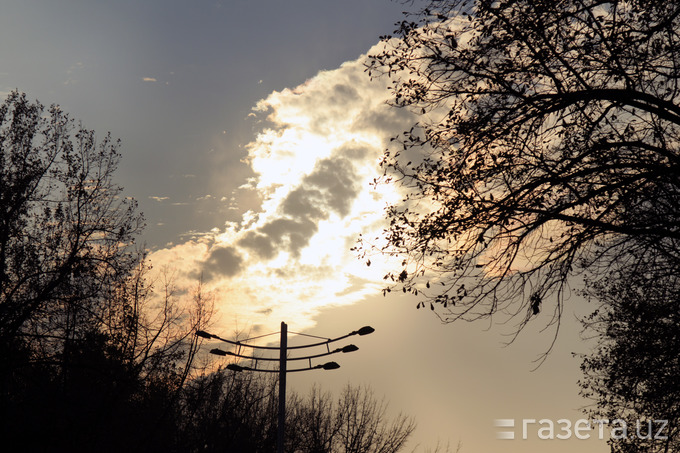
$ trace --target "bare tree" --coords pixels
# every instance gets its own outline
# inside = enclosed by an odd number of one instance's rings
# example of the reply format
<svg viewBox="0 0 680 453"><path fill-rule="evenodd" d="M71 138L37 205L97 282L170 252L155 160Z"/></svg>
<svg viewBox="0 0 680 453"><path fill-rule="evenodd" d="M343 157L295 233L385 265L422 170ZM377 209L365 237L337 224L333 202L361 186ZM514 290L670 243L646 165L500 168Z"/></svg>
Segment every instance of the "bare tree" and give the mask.
<svg viewBox="0 0 680 453"><path fill-rule="evenodd" d="M552 312L551 321L559 320L568 277L586 268L603 277L618 266L636 266L640 257L678 258L680 234L680 5L660 0L607 1L490 1L436 0L402 22L394 37L384 36L385 49L371 56L367 69L370 75L391 77L394 106L415 110L421 117L415 126L396 139L401 149L386 151L382 164L386 171L381 181L397 185L405 194L403 201L388 208L387 245L377 252L404 258L401 267L388 274L386 292L395 288L418 295L445 321L478 319L501 312L520 317L520 327L543 311ZM357 248L364 259L376 250L365 237Z"/></svg>
<svg viewBox="0 0 680 453"><path fill-rule="evenodd" d="M178 451L191 451L196 448L208 452L237 451L260 452L274 451L276 443L277 401L275 380L251 373L236 373L221 369L191 379L186 385L182 393L182 407L177 416L181 422L178 434Z"/></svg>
<svg viewBox="0 0 680 453"><path fill-rule="evenodd" d="M372 390L362 387L353 387L347 384L334 405L330 393L324 393L315 387L306 400L295 399L290 416L293 426L289 435L293 447L305 452L384 453L394 453L402 450L407 440L416 427L412 418L399 414L391 420L388 416L388 406L385 401L376 399Z"/></svg>
<svg viewBox="0 0 680 453"><path fill-rule="evenodd" d="M268 452L275 448L277 427L277 382L275 378L269 378L251 373L235 373L224 370L219 370L189 382L184 393L184 409L181 417L186 423L181 432L182 442L188 442L179 449L189 450L195 441L207 452L229 451ZM386 402L375 399L372 391L359 387L352 387L348 385L334 402L331 394L314 387L306 399L294 393L288 396L286 419L286 451L310 453L360 453L393 453L402 451L408 438L416 427L413 419L400 414L394 417L388 415Z"/></svg>
<svg viewBox="0 0 680 453"><path fill-rule="evenodd" d="M305 401L296 394L291 396L289 406L290 418L293 425L289 429L289 441L293 450L300 450L311 453L322 453L331 451L338 433L338 425L334 417L334 406L332 396L329 392L322 392L318 387L314 387Z"/></svg>
<svg viewBox="0 0 680 453"><path fill-rule="evenodd" d="M201 339L194 334L198 330L206 329L210 322L214 311L214 295L206 293L200 280L187 296L180 297L174 283L174 274L167 269L162 270L154 281L146 282L149 269L148 263L143 263L122 289L121 297L113 301L110 305L115 314L107 313L108 319L117 318L114 322L103 327L107 332L117 330L120 334L113 341L126 352L128 360L139 372L142 377L153 377L156 373L165 377L171 368L179 381L175 385L179 389L192 374L196 365L195 359Z"/></svg>
<svg viewBox="0 0 680 453"><path fill-rule="evenodd" d="M46 114L41 104L29 102L24 94L12 92L0 107L0 235L0 341L7 342L17 335L24 334L28 324L35 319L57 318L62 339L74 335L72 326L83 324L80 319L98 311L98 307L112 296L118 285L132 273L143 256L134 248L135 238L144 225L141 215L136 213L136 201L121 196L121 190L111 179L119 161L118 143L108 135L97 143L94 132L74 127L73 121L56 106L52 106ZM48 338L51 332L34 332L39 338Z"/></svg>

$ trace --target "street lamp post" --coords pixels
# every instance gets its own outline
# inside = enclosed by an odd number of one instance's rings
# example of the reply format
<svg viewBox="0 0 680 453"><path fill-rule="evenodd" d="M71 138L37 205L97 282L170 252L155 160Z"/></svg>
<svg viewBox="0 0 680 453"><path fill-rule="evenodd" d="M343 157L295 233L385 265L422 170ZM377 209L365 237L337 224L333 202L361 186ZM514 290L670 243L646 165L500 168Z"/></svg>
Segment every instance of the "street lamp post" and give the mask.
<svg viewBox="0 0 680 453"><path fill-rule="evenodd" d="M280 352L279 367L279 397L277 435L277 453L284 453L285 416L285 404L287 361L287 326L285 322L281 322Z"/></svg>
<svg viewBox="0 0 680 453"><path fill-rule="evenodd" d="M284 453L285 421L285 408L286 376L288 372L296 372L317 369L331 370L341 367L335 362L329 362L312 366L312 359L326 356L340 352L344 353L356 351L358 347L352 344L331 351L328 344L356 335L363 336L374 332L373 327L367 326L343 336L315 343L288 347L287 340L287 326L285 322L281 322L280 343L278 347L254 345L238 341L231 341L201 330L196 331L197 336L208 339L216 339L238 347L237 352L230 352L215 348L209 351L213 354L223 356L231 356L255 361L255 367L250 367L233 364L227 365L227 369L239 372L244 371L267 372L278 372L274 370L257 368L257 361L279 361L279 389L277 443L277 453ZM247 356L240 353L242 346L254 349L273 350L279 350L279 358ZM327 352L318 354L291 358L287 357L288 350L309 348L326 346ZM309 365L307 368L287 369L287 361L308 360Z"/></svg>

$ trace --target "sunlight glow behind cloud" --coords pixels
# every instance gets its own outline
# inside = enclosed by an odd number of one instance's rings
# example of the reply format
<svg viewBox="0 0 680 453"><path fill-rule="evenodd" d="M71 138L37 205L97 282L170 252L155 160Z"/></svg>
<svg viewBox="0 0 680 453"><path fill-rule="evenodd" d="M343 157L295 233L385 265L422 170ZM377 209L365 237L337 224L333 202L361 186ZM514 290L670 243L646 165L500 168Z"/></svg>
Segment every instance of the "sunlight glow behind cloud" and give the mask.
<svg viewBox="0 0 680 453"><path fill-rule="evenodd" d="M384 206L399 197L390 186L374 188L369 184L379 174L378 159L389 145L389 139L403 130L412 120L407 112L388 107L385 102L388 97L385 81L371 81L364 72L365 55L334 70L322 72L298 87L275 92L257 103L254 112L267 125L247 147L247 161L257 176L247 186L263 199L259 210L247 212L240 222L230 223L222 230L195 236L186 242L156 251L150 257L155 269L176 269L176 285L181 288L191 288L202 275L205 289L214 293L220 315L214 329L228 334L241 327L258 331L276 331L281 321L289 322L294 329L302 329L312 326L319 308L352 303L378 291L385 269L376 264L369 268L350 251L360 233L373 236L381 230Z"/></svg>

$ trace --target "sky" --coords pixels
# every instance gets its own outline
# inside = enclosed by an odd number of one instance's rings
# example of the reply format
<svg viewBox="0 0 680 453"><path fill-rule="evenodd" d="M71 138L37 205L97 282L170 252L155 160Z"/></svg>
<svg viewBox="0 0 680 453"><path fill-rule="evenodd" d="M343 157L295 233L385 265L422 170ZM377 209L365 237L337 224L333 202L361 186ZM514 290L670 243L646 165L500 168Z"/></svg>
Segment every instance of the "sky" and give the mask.
<svg viewBox="0 0 680 453"><path fill-rule="evenodd" d="M551 343L553 331L541 331L548 319L530 325L511 346L506 344L514 330L513 321L442 324L429 310L416 310L417 299L410 296L381 296L381 278L395 263L375 256L369 268L350 250L360 234L373 238L382 228L384 206L400 198L394 187L369 184L380 172L376 163L393 136L410 127L416 117L388 106L387 80L370 80L364 71L366 54L379 48L379 36L391 33L407 5L387 0L209 0L4 0L0 5L0 95L17 89L47 105L55 103L101 137L108 131L122 140L122 160L115 179L138 203L148 222L143 238L155 270L169 273L180 290L194 287L201 276L218 309L211 331L227 338L240 331L258 335L276 332L284 320L290 331L333 338L370 324L377 330L371 336L351 338L360 351L337 358L341 369L290 374L288 388L304 395L314 385L336 393L346 384L369 386L395 412L413 416L418 425L407 450L426 451L438 443L461 444L461 452L608 451L594 430L590 440L542 440L537 437L537 424L528 424L528 439L522 440L522 419L552 420L559 434L559 420L577 421L585 416L578 409L590 403L578 397L579 361L573 354L589 351L576 318L592 309L576 298L569 299L557 344L547 360L535 371L535 361ZM497 440L496 419L515 420L515 440ZM290 344L302 344L310 338L290 334Z"/></svg>

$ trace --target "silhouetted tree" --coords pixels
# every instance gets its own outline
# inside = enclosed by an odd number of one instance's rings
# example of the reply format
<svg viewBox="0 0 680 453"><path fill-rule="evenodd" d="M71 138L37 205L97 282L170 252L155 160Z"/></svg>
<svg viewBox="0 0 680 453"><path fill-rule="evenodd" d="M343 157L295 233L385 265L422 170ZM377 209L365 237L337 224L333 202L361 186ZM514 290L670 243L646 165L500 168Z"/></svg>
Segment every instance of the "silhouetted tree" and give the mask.
<svg viewBox="0 0 680 453"><path fill-rule="evenodd" d="M236 373L221 369L188 382L183 392L181 416L182 423L180 447L177 451L190 451L199 446L201 451L212 452L232 451L263 452L276 450L277 416L276 381L251 373Z"/></svg>
<svg viewBox="0 0 680 453"><path fill-rule="evenodd" d="M602 276L621 265L634 266L639 256L678 260L680 233L680 34L680 4L660 1L437 0L401 23L395 37L384 37L384 50L371 56L366 70L373 76L386 75L392 79L393 105L411 109L421 115L413 128L397 138L399 149L386 151L382 164L386 171L381 181L398 185L405 198L388 209L387 246L372 246L364 238L358 247L364 258L374 250L403 258L402 266L386 276L390 287L417 294L446 321L482 318L501 311L520 316L520 326L546 308L546 297L558 296L551 320L558 320L567 277L587 268Z"/></svg>
<svg viewBox="0 0 680 453"><path fill-rule="evenodd" d="M35 346L47 343L32 337L30 342L17 337L13 343L2 345L4 361L0 370L0 433L8 444L21 445L24 451L98 451L102 452L137 451L173 451L177 442L176 434L183 424L181 409L186 383L196 377L198 370L194 358L199 345L195 330L205 328L211 312L211 299L197 286L191 301L177 298L167 288L156 301L151 290L140 291L141 267L108 303L108 309L97 313L97 323L78 327L78 335L69 339L68 354L54 357ZM60 342L60 338L52 338L51 344Z"/></svg>
<svg viewBox="0 0 680 453"><path fill-rule="evenodd" d="M400 451L415 428L414 420L401 414L390 420L387 415L387 405L385 401L377 400L371 389L347 385L334 405L329 393L322 393L318 388L314 388L306 400L295 400L289 416L293 425L288 436L293 444L292 450L299 450L312 453L334 452L353 453L384 453Z"/></svg>
<svg viewBox="0 0 680 453"><path fill-rule="evenodd" d="M136 201L121 196L121 189L111 180L119 160L118 143L108 135L97 143L94 132L74 127L73 121L55 105L46 112L42 104L29 102L24 94L12 92L0 107L0 255L0 341L4 342L18 335L31 335L39 340L57 336L62 340L61 351L46 344L40 346L46 351L52 347L51 355L68 354L66 340L74 336L76 326L86 325L85 319L98 311L98 306L110 298L121 282L133 272L142 257L133 247L135 238L144 225L141 215L136 213Z"/></svg>
<svg viewBox="0 0 680 453"><path fill-rule="evenodd" d="M598 347L583 359L582 366L584 377L580 382L582 395L593 400L596 405L587 412L592 419L608 420L618 430L609 442L613 452L662 452L677 451L680 446L680 383L677 378L680 373L680 280L677 274L660 279L657 275L637 272L621 272L607 282L600 282L591 288L591 295L599 304L599 308L585 321L586 331L597 336ZM625 420L627 431L625 438L620 429L623 424L613 420Z"/></svg>
<svg viewBox="0 0 680 453"><path fill-rule="evenodd" d="M212 299L198 286L192 297L181 299L175 296L171 281L148 282L146 256L135 247L135 240L143 227L142 216L136 212L136 201L122 196L122 189L112 181L119 159L119 143L107 135L97 143L94 132L79 127L55 105L46 111L41 104L29 102L24 94L12 92L0 106L0 434L6 446L20 447L23 451L168 451L178 427L177 415L182 388L195 369L194 358L199 344L194 330L204 328L212 312Z"/></svg>
<svg viewBox="0 0 680 453"><path fill-rule="evenodd" d="M186 388L183 420L188 421L180 436L184 443L179 451L189 451L197 446L207 452L237 451L242 452L270 452L275 450L277 433L277 380L248 373L233 373L223 369L190 382ZM376 399L371 391L363 388L347 386L334 404L330 394L315 388L306 399L292 393L287 400L286 427L286 451L295 451L307 453L380 453L400 452L415 427L413 420L400 414L391 419L387 415L387 404Z"/></svg>

